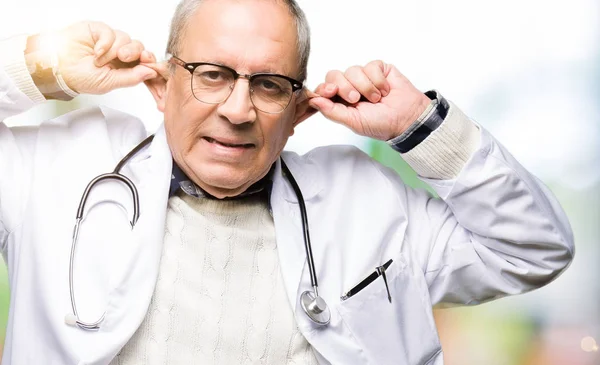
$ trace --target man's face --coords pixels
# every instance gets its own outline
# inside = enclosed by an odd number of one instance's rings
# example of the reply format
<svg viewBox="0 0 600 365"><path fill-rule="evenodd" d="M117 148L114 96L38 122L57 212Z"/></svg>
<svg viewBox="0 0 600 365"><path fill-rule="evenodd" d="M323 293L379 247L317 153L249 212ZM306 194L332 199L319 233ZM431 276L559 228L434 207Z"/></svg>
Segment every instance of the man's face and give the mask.
<svg viewBox="0 0 600 365"><path fill-rule="evenodd" d="M196 100L191 89L191 73L178 66L167 84L164 107L165 125L168 141L174 160L191 179L207 192L217 197L236 196L266 175L284 147L300 115L298 104L302 94L295 92L289 105L281 114L267 114L255 108L250 99L248 80L240 78L236 82L233 91L227 100L219 104L207 104ZM190 21L184 37L182 51L177 56L186 62L207 62L228 66L243 75L263 72L280 74L297 79L299 73L296 42L297 37L295 23L285 6L273 1L262 1L208 0L201 5Z"/></svg>

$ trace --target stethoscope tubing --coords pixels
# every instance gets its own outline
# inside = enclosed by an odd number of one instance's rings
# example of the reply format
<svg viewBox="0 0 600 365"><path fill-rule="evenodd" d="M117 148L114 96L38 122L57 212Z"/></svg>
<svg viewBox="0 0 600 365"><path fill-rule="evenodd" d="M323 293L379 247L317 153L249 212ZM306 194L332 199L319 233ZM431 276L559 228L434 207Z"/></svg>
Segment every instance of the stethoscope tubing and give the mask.
<svg viewBox="0 0 600 365"><path fill-rule="evenodd" d="M298 199L301 216L303 231L305 249L307 257L309 272L311 281L311 285L317 292L318 284L313 256L309 230L308 220L304 198L298 184L282 158L281 159L281 166L284 173L291 185ZM314 294L318 296L318 292Z"/></svg>
<svg viewBox="0 0 600 365"><path fill-rule="evenodd" d="M83 330L98 330L101 323L105 317L106 312L95 322L84 322L79 319L75 298L74 279L74 269L75 255L80 225L83 219L86 203L89 195L94 186L100 182L108 180L116 180L126 185L132 193L133 211L131 223L132 230L139 219L140 212L139 195L135 184L128 178L120 173L126 163L153 140L154 134L145 139L120 160L113 172L100 175L95 178L86 186L78 207L74 229L70 257L69 274L70 297L73 314L66 317L66 322L71 325L76 325ZM311 283L314 292L308 298L314 306L306 305L302 300L302 306L310 320L319 325L325 325L329 323L329 310L323 299L319 297L317 276L314 262L305 202L299 186L282 158L280 158L283 173L291 185L298 199L303 230L303 236ZM315 316L326 311L326 320L316 320ZM312 313L308 307L320 308L317 313ZM303 294L310 294L310 292L304 292Z"/></svg>
<svg viewBox="0 0 600 365"><path fill-rule="evenodd" d="M139 219L140 212L139 195L135 184L127 177L119 173L125 164L142 149L148 145L153 139L155 135L151 135L141 142L124 157L119 161L112 173L101 174L88 183L80 200L76 216L76 220L73 232L72 246L71 247L69 269L69 285L70 297L73 315L68 315L66 319L68 324L75 325L84 330L98 330L101 323L104 319L105 313L95 322L85 322L80 320L75 298L74 277L74 270L75 256L79 233L79 229L84 215L86 202L91 191L95 185L103 181L110 180L115 180L119 181L128 187L132 194L133 206L133 213L130 223L132 230Z"/></svg>

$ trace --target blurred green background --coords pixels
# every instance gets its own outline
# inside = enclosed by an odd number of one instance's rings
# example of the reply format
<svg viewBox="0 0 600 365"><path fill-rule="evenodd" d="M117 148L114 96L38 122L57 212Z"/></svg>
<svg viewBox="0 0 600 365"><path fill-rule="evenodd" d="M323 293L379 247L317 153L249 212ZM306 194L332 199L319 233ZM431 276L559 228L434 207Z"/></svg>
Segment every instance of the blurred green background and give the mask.
<svg viewBox="0 0 600 365"><path fill-rule="evenodd" d="M8 283L7 272L5 265L0 265L0 321L0 343L4 344L5 331L8 315L9 304L10 296Z"/></svg>

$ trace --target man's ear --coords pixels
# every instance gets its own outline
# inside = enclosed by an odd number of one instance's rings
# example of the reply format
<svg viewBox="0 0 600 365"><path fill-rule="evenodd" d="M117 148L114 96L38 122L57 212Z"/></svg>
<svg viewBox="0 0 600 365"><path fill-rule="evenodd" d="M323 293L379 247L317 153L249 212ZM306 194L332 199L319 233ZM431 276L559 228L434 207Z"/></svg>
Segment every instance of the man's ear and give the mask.
<svg viewBox="0 0 600 365"><path fill-rule="evenodd" d="M303 91L302 94L297 102L296 109L296 115L295 113L293 128L294 128L301 123L309 118L313 115L317 113L318 111L310 106L309 103L310 98L307 96L305 91ZM294 132L292 128L292 136Z"/></svg>
<svg viewBox="0 0 600 365"><path fill-rule="evenodd" d="M160 64L153 64L152 67L159 74L156 78L151 79L144 82L150 92L153 96L157 104L158 111L164 112L166 102L167 88L167 83L171 75L166 64L162 63Z"/></svg>

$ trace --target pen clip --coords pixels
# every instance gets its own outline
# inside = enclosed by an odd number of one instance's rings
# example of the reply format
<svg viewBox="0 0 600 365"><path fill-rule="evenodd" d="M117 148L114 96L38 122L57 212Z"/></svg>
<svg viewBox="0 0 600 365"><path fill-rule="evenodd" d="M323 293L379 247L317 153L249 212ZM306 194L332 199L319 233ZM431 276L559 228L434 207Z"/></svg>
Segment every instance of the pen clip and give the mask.
<svg viewBox="0 0 600 365"><path fill-rule="evenodd" d="M391 304L391 296L388 285L387 280L387 276L385 273L386 269L392 264L393 260L391 258L383 265L375 268L375 271L373 272L359 283L340 297L341 300L344 301L355 295L377 279L379 276L383 276L389 300Z"/></svg>
<svg viewBox="0 0 600 365"><path fill-rule="evenodd" d="M380 276L382 276L385 284L389 302L392 303L392 300L388 285L386 273L386 269L384 265L377 267L377 271Z"/></svg>

